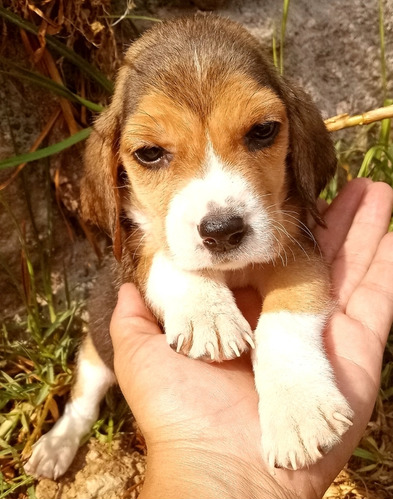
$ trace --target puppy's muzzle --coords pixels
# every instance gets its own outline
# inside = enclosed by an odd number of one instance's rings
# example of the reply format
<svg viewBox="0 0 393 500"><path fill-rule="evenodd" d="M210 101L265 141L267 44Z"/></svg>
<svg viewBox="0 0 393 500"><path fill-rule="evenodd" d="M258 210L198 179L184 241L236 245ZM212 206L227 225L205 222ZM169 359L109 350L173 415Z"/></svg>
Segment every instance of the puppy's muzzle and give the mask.
<svg viewBox="0 0 393 500"><path fill-rule="evenodd" d="M198 231L206 248L212 252L223 252L232 250L239 246L246 234L247 228L242 217L236 216L229 217L217 216L207 216L202 219L200 224L198 227Z"/></svg>

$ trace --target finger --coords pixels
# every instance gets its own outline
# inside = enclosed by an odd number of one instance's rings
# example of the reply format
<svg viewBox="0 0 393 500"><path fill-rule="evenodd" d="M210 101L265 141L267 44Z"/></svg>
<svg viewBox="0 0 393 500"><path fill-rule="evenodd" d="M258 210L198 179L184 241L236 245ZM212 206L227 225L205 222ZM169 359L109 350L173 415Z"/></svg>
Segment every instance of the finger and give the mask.
<svg viewBox="0 0 393 500"><path fill-rule="evenodd" d="M153 314L148 310L137 288L132 283L126 283L120 287L118 295L118 301L112 316L110 327L110 332L115 349L126 338L137 335L141 333L161 333Z"/></svg>
<svg viewBox="0 0 393 500"><path fill-rule="evenodd" d="M384 236L377 250L376 254L366 275L354 292L348 302L346 310L347 315L354 319L358 320L361 324L367 327L376 336L375 341L381 344L381 356L393 321L393 233L389 233Z"/></svg>
<svg viewBox="0 0 393 500"><path fill-rule="evenodd" d="M121 286L118 295L118 301L111 320L110 331L114 353L114 363L115 373L119 384L129 404L132 398L132 394L136 393L134 384L138 384L139 376L143 374L143 370L149 369L149 364L154 342L152 341L160 337L156 334L162 333L153 315L147 308L140 294L135 285L128 283Z"/></svg>
<svg viewBox="0 0 393 500"><path fill-rule="evenodd" d="M120 288L118 294L118 301L115 310L116 317L123 319L140 317L150 321L156 321L153 315L146 306L139 291L133 283L125 283Z"/></svg>
<svg viewBox="0 0 393 500"><path fill-rule="evenodd" d="M321 248L327 262L331 263L344 242L365 192L372 183L369 179L362 178L353 180L346 185L330 205L323 205L320 201L318 206L327 224L328 229L318 226L315 227L314 234Z"/></svg>
<svg viewBox="0 0 393 500"><path fill-rule="evenodd" d="M366 274L378 248L379 243L387 231L390 220L393 203L393 191L386 183L374 183L367 187L362 197L352 224L344 241L332 262L332 283L336 297L341 308L345 309L349 298Z"/></svg>

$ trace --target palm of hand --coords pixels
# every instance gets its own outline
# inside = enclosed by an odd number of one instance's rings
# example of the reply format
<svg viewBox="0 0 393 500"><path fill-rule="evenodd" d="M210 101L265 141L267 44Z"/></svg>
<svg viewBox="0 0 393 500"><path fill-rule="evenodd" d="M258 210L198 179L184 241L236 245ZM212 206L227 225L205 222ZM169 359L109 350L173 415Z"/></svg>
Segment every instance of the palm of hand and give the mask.
<svg viewBox="0 0 393 500"><path fill-rule="evenodd" d="M354 426L345 435L342 443L309 469L297 471L276 470L274 478L277 482L301 495L320 495L347 461L368 422L379 386L379 376L383 349L392 319L393 306L392 301L393 267L392 255L393 235L385 235L393 202L392 191L385 185L369 183L365 180L351 183L325 213L329 229L315 228L315 234L326 259L331 266L333 287L338 300L338 307L326 332L326 347L340 387L355 412ZM246 357L217 365L188 359L169 350L166 341L152 317L135 296L132 323L137 330L145 333L136 337L125 334L123 338L115 340L116 371L122 389L143 432L150 449L174 443L178 446L192 447L235 456L259 468L266 468L260 457L260 435L256 395L250 361ZM239 307L254 328L260 309L259 299L250 289L236 292ZM130 317L122 317L116 330L130 330ZM122 346L117 350L116 342Z"/></svg>

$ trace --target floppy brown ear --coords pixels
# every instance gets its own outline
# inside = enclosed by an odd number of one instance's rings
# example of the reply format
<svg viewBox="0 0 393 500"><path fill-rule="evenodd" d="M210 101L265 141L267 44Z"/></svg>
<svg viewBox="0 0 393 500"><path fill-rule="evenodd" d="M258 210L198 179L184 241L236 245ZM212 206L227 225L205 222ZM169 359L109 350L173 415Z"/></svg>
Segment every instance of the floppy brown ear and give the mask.
<svg viewBox="0 0 393 500"><path fill-rule="evenodd" d="M84 157L84 175L81 182L81 209L83 218L87 221L97 225L102 229L112 238L114 255L118 261L121 257L120 199L118 185L118 178L119 162L117 150L119 139L119 127L118 122L114 109L110 108L99 117L87 142Z"/></svg>
<svg viewBox="0 0 393 500"><path fill-rule="evenodd" d="M323 226L324 222L317 209L316 202L320 193L335 173L337 165L337 160L333 143L319 111L308 95L302 90L287 82L281 92L286 105L289 121L290 148L287 158L287 165L293 175L293 184L292 188L296 191L305 207L309 209L315 221Z"/></svg>

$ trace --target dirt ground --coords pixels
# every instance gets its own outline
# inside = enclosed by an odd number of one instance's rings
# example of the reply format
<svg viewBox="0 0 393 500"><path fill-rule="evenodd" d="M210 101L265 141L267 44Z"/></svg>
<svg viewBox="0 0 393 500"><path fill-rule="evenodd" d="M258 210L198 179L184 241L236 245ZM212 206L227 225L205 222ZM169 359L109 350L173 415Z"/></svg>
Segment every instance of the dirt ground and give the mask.
<svg viewBox="0 0 393 500"><path fill-rule="evenodd" d="M82 498L91 499L98 498L102 499L113 498L137 498L142 485L145 472L145 456L132 448L132 441L126 436L119 439L115 439L109 451L107 444L103 444L92 438L88 443L81 448L70 469L59 481L44 479L39 482L36 489L36 498L58 498L71 499Z"/></svg>
<svg viewBox="0 0 393 500"><path fill-rule="evenodd" d="M384 98L381 82L378 12L378 2L362 0L292 0L288 16L284 61L285 74L297 81L311 94L325 117L346 113L355 114L381 106ZM134 437L132 432L115 440L111 448L93 439L83 446L69 472L57 482L46 480L39 481L36 492L38 498L136 498L144 475L145 459L142 453L133 447ZM0 159L13 155L15 149L20 152L27 151L50 112L47 93L14 83L5 82L0 88ZM85 298L97 269L97 257L82 234L77 232L75 242L70 241L61 215L55 213L54 272L60 276L62 268L66 266L70 289L79 297ZM242 23L259 39L270 47L274 28L279 36L282 2L262 0L227 0L216 12ZM163 19L196 11L197 7L190 1L175 1L141 0L136 2L135 14L153 16ZM70 205L74 203L81 167L81 149L76 148L52 161L61 163L63 192L67 192ZM367 491L359 478L345 470L326 494L326 498L373 498L381 495L380 491ZM0 207L0 241L1 255L11 268L18 269L20 256L17 236L8 215ZM45 175L38 167L30 170L29 187L34 205L39 230L43 230L46 222L45 201L42 195ZM385 0L386 57L390 97L393 92L393 0ZM4 319L23 313L23 307L7 276L0 275L2 286L0 294ZM22 178L18 178L2 194L12 206L16 219L21 221L27 218L22 188ZM335 135L334 139L343 138L353 143L361 134L358 129ZM146 21L134 21L140 32L151 24ZM124 1L120 0L116 4L116 12L124 12ZM392 418L387 425L393 431ZM76 208L70 206L70 214ZM31 236L27 227L27 239Z"/></svg>

